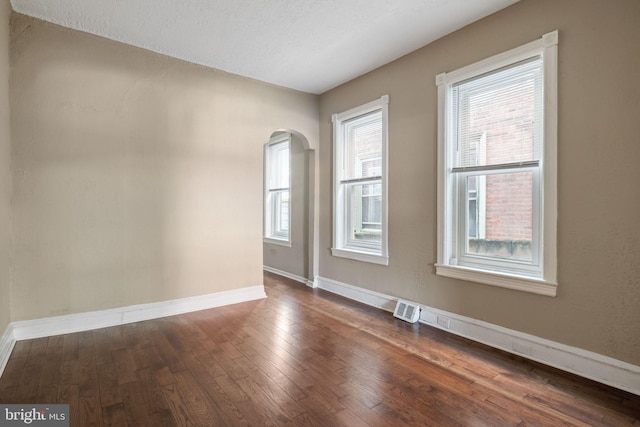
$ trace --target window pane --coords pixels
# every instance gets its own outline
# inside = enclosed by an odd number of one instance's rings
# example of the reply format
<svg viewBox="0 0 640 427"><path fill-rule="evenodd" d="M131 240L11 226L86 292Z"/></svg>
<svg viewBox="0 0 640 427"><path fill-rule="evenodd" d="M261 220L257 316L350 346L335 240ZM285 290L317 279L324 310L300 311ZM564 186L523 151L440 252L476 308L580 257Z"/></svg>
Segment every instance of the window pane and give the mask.
<svg viewBox="0 0 640 427"><path fill-rule="evenodd" d="M368 184L362 186L362 230L381 230L382 210L381 184L377 184Z"/></svg>
<svg viewBox="0 0 640 427"><path fill-rule="evenodd" d="M361 170L362 168L361 175L363 177L370 177L381 176L382 170L382 161L381 157L371 157L373 158L366 159L361 161Z"/></svg>
<svg viewBox="0 0 640 427"><path fill-rule="evenodd" d="M344 152L343 165L344 171L342 179L351 179L381 175L382 139L382 115L381 111L376 111L345 122L344 127L345 136L344 139Z"/></svg>
<svg viewBox="0 0 640 427"><path fill-rule="evenodd" d="M274 199L274 231L276 235L287 235L289 228L289 190L275 191L273 195Z"/></svg>
<svg viewBox="0 0 640 427"><path fill-rule="evenodd" d="M477 255L495 258L527 261L532 262L532 206L533 174L529 172L516 173L467 176L466 181L467 194L466 207L466 252L470 255Z"/></svg>
<svg viewBox="0 0 640 427"><path fill-rule="evenodd" d="M535 145L541 143L542 103L542 60L537 58L493 73L463 82L453 88L458 150L457 167L479 166L526 161L539 159L540 149Z"/></svg>
<svg viewBox="0 0 640 427"><path fill-rule="evenodd" d="M287 140L286 142L275 144L271 147L272 151L272 164L270 188L274 189L281 188L288 188L289 184L289 144Z"/></svg>
<svg viewBox="0 0 640 427"><path fill-rule="evenodd" d="M347 187L348 191L347 195L348 199L349 229L350 239L355 242L367 242L367 244L379 244L381 240L382 208L382 188L379 180L374 183L360 184L354 184Z"/></svg>

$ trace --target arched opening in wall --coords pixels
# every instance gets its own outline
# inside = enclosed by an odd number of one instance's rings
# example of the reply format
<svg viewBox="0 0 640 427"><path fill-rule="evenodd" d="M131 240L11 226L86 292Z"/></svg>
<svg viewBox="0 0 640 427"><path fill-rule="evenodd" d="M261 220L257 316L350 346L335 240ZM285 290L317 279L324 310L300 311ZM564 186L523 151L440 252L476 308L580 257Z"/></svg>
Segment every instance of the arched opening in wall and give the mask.
<svg viewBox="0 0 640 427"><path fill-rule="evenodd" d="M310 146L308 139L297 131L284 129L273 132L264 146L263 248L263 269L294 279L308 285L313 286L317 263L314 259L315 234L314 230L315 152Z"/></svg>

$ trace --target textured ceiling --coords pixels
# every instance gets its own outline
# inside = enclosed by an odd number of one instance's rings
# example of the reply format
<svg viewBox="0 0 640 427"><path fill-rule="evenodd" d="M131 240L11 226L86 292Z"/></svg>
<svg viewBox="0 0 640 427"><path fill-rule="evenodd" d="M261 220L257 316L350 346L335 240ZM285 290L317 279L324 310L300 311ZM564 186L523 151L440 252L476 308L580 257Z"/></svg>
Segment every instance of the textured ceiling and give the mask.
<svg viewBox="0 0 640 427"><path fill-rule="evenodd" d="M406 54L470 23L512 4L518 0L175 0L11 0L14 11L30 16L220 70L307 92L319 94Z"/></svg>

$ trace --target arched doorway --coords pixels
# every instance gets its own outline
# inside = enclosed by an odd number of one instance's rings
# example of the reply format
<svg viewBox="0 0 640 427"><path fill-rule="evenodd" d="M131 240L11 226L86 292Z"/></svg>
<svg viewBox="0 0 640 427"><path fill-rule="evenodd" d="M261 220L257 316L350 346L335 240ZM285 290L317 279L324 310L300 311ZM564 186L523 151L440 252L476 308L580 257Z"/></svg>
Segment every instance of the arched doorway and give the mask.
<svg viewBox="0 0 640 427"><path fill-rule="evenodd" d="M316 278L318 274L318 250L317 179L316 151L311 147L308 139L296 130L282 129L273 132L265 145L265 178L271 166L267 161L269 154L267 150L271 146L289 138L290 171L289 204L290 213L287 219L289 237L288 241L281 241L265 238L263 244L263 263L264 269L293 279L312 287L316 287ZM264 203L268 204L269 190L266 184ZM265 224L265 230L270 228Z"/></svg>

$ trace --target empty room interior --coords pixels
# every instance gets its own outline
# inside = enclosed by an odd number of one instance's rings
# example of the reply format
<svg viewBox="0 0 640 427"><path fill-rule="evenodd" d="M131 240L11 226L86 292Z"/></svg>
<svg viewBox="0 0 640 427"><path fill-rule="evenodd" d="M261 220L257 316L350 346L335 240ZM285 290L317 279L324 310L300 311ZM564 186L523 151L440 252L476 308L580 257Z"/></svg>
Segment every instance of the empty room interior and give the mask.
<svg viewBox="0 0 640 427"><path fill-rule="evenodd" d="M237 2L0 0L0 404L69 404L72 425L640 425L640 2L633 0L502 0Z"/></svg>

